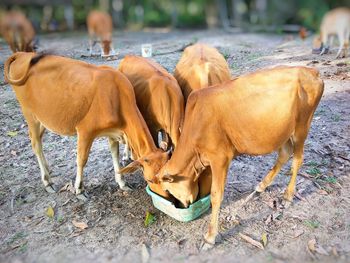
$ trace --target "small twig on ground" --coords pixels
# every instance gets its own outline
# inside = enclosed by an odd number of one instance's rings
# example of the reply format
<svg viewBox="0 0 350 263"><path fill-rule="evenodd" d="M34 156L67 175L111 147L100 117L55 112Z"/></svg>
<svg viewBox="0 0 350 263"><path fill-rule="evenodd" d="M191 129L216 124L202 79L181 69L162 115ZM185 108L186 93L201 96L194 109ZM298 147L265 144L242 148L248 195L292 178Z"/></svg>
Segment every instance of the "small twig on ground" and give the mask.
<svg viewBox="0 0 350 263"><path fill-rule="evenodd" d="M350 159L347 158L341 155L337 155L337 157L338 157L349 162L350 162Z"/></svg>

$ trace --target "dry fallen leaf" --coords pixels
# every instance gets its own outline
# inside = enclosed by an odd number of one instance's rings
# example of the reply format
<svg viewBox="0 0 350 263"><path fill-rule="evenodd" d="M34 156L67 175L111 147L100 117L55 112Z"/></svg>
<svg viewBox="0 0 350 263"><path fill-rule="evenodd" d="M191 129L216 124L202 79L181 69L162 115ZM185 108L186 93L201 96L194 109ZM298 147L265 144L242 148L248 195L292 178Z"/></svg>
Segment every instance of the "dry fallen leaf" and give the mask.
<svg viewBox="0 0 350 263"><path fill-rule="evenodd" d="M266 247L268 241L267 236L267 235L268 234L264 233L262 234L262 238L261 238L263 246Z"/></svg>
<svg viewBox="0 0 350 263"><path fill-rule="evenodd" d="M19 133L16 131L11 131L7 132L7 135L11 137L13 137L17 135Z"/></svg>
<svg viewBox="0 0 350 263"><path fill-rule="evenodd" d="M50 218L52 219L54 216L54 209L50 206L49 206L46 211L46 215Z"/></svg>
<svg viewBox="0 0 350 263"><path fill-rule="evenodd" d="M319 189L317 192L318 194L323 195L328 195L328 192L322 189Z"/></svg>
<svg viewBox="0 0 350 263"><path fill-rule="evenodd" d="M144 225L147 227L151 224L155 222L156 220L155 216L151 213L148 211L146 211L146 216L144 221Z"/></svg>
<svg viewBox="0 0 350 263"><path fill-rule="evenodd" d="M68 191L74 193L75 193L75 189L73 185L72 181L70 181L67 183L62 187L61 188L58 192L60 193L61 192Z"/></svg>
<svg viewBox="0 0 350 263"><path fill-rule="evenodd" d="M332 254L336 257L340 256L339 255L336 248L334 246L332 249Z"/></svg>
<svg viewBox="0 0 350 263"><path fill-rule="evenodd" d="M249 243L254 246L260 249L264 250L264 246L259 242L255 240L248 236L241 233L239 233L239 234L241 238Z"/></svg>
<svg viewBox="0 0 350 263"><path fill-rule="evenodd" d="M72 223L74 226L78 228L83 230L89 227L88 226L85 222L80 222L73 220Z"/></svg>
<svg viewBox="0 0 350 263"><path fill-rule="evenodd" d="M308 248L310 252L314 253L316 250L316 240L314 239L312 239L308 241Z"/></svg>

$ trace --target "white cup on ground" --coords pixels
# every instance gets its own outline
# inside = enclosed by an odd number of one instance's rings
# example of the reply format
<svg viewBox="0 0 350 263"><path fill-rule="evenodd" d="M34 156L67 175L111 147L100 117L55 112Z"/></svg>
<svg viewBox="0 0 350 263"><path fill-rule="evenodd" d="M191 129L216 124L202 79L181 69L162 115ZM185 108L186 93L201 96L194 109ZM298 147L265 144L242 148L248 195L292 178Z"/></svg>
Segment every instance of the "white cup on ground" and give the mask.
<svg viewBox="0 0 350 263"><path fill-rule="evenodd" d="M143 44L141 45L142 57L152 57L152 44Z"/></svg>

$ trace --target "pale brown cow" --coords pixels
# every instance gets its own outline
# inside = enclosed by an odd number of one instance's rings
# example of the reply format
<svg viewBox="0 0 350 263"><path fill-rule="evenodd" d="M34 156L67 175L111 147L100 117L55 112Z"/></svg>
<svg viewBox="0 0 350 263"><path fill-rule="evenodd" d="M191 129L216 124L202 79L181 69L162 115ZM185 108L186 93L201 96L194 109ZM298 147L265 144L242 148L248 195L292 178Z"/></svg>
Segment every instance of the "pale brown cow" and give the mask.
<svg viewBox="0 0 350 263"><path fill-rule="evenodd" d="M33 27L31 23L24 14L18 11L10 11L3 16L0 22L0 32L3 36L5 40L9 45L13 53L20 51L32 52L34 49L34 42L35 32Z"/></svg>
<svg viewBox="0 0 350 263"><path fill-rule="evenodd" d="M230 80L231 76L228 65L224 57L214 48L204 44L195 44L185 49L183 54L175 69L174 76L177 80L181 88L186 102L189 95L192 91L223 83L224 82Z"/></svg>
<svg viewBox="0 0 350 263"><path fill-rule="evenodd" d="M332 10L326 13L323 18L321 23L320 30L320 37L322 44L322 50L320 54L324 54L332 43L335 35L338 37L340 46L337 53L336 58L343 57L347 57L349 47L350 29L350 8L341 7Z"/></svg>
<svg viewBox="0 0 350 263"><path fill-rule="evenodd" d="M184 99L179 86L175 78L165 70L162 66L150 59L137 56L128 55L120 62L119 69L129 80L134 88L137 103L138 107L146 122L153 138L156 143L158 142L158 133L162 131L162 148L168 148L172 144L176 147L180 134L180 130L183 122L184 114ZM171 141L168 140L170 136Z"/></svg>
<svg viewBox="0 0 350 263"><path fill-rule="evenodd" d="M198 191L197 181L204 169L209 166L212 171L211 200L212 206L212 216L208 231L204 238L207 244L215 245L215 239L218 233L218 221L219 211L223 195L228 168L232 159L241 154L262 155L278 151L277 163L257 187L256 191L261 192L270 185L281 168L293 154L292 174L290 182L284 194L285 199L291 203L294 195L298 170L302 164L304 145L310 126L313 115L323 93L324 85L317 70L305 67L282 67L262 70L255 73L245 75L213 88L202 89L192 93L189 97L185 114L184 127L179 142L171 158L161 170L159 177L164 189L169 192L186 206L196 200Z"/></svg>
<svg viewBox="0 0 350 263"><path fill-rule="evenodd" d="M86 164L91 146L96 137L108 137L115 170L115 178L121 189L127 189L119 171L119 153L118 142L125 134L130 145L143 167L145 180L151 181L156 174L168 159L168 154L156 147L145 122L137 107L133 87L124 75L111 67L104 66L100 67L83 62L58 56L19 52L11 56L5 63L5 79L12 85L22 109L23 114L27 122L33 150L38 160L41 172L41 177L47 191L53 192L48 166L42 151L42 136L46 129L61 135L77 135L77 174L75 183L76 193L79 198L85 199L83 185L83 168ZM150 185L151 189L156 192L159 185Z"/></svg>
<svg viewBox="0 0 350 263"><path fill-rule="evenodd" d="M89 36L89 41L90 55L92 55L92 49L95 42L96 37L100 43L101 51L101 56L104 57L109 56L111 51L111 55L115 55L115 52L112 45L112 41L113 25L111 16L107 13L100 11L94 10L89 13L87 17L87 25Z"/></svg>

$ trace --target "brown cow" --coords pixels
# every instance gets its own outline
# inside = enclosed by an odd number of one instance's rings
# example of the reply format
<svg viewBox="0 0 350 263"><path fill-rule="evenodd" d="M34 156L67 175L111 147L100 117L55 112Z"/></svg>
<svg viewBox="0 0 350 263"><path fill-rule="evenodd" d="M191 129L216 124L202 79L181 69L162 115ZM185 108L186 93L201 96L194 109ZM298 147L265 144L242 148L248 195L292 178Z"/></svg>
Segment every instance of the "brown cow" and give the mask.
<svg viewBox="0 0 350 263"><path fill-rule="evenodd" d="M186 48L182 56L175 69L174 76L177 80L182 90L186 101L191 92L200 89L223 83L231 79L231 76L228 65L224 57L214 48L204 44L195 44ZM200 198L210 193L211 177L211 171L209 167L203 173L207 176L201 176L199 180L199 188Z"/></svg>
<svg viewBox="0 0 350 263"><path fill-rule="evenodd" d="M212 171L211 199L212 207L212 216L208 231L204 238L207 243L213 245L218 232L218 221L219 211L223 195L228 168L232 159L241 154L262 155L278 151L277 163L257 187L256 191L261 192L270 185L281 168L293 154L292 174L290 182L283 197L291 203L295 190L297 173L302 163L304 143L308 133L313 115L323 93L324 86L317 70L304 67L284 67L262 70L255 73L245 75L213 88L203 89L192 93L188 100L185 115L184 127L179 142L171 158L161 170L159 177L164 190L168 191L187 207L191 203L196 200L198 191L197 180L204 169L210 166Z"/></svg>
<svg viewBox="0 0 350 263"><path fill-rule="evenodd" d="M231 77L228 65L224 57L219 53L217 49L208 46L204 44L195 44L186 48L182 56L175 69L174 76L177 80L181 88L186 102L189 95L192 91L207 87L214 85L220 84L231 79Z"/></svg>
<svg viewBox="0 0 350 263"><path fill-rule="evenodd" d="M87 18L87 25L89 36L89 41L90 55L92 55L92 50L96 37L100 41L101 49L101 57L105 57L110 55L110 51L114 56L115 52L112 46L112 39L113 27L112 20L111 16L107 13L100 11L95 10L90 12Z"/></svg>
<svg viewBox="0 0 350 263"><path fill-rule="evenodd" d="M6 41L9 45L13 53L20 51L32 52L34 49L33 45L34 45L33 41L35 36L35 32L33 27L30 21L26 18L24 14L18 11L10 11L3 16L0 23L0 29L1 33Z"/></svg>
<svg viewBox="0 0 350 263"><path fill-rule="evenodd" d="M173 145L176 146L180 135L180 130L183 122L184 114L184 99L179 86L175 78L170 74L160 65L150 59L129 55L124 58L119 65L119 69L130 81L134 88L137 103L138 107L146 122L153 138L156 143L158 142L158 133L162 130L163 138L161 145L163 149L170 147L169 136Z"/></svg>
<svg viewBox="0 0 350 263"><path fill-rule="evenodd" d="M118 142L125 134L131 147L139 159L138 160L143 166L145 179L151 181L156 174L168 159L168 154L156 148L145 122L137 107L133 88L125 76L115 69L105 66L100 67L83 62L63 57L20 52L11 56L5 63L5 78L13 87L28 125L33 150L38 160L41 172L41 177L47 191L53 192L52 184L49 173L48 166L42 151L42 138L45 128L61 135L77 135L77 174L75 184L77 197L84 199L83 186L83 168L86 164L91 146L96 137L108 137L115 170L115 178L121 189L127 189L119 171L119 153ZM157 192L156 185L150 185L153 191Z"/></svg>

